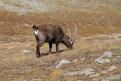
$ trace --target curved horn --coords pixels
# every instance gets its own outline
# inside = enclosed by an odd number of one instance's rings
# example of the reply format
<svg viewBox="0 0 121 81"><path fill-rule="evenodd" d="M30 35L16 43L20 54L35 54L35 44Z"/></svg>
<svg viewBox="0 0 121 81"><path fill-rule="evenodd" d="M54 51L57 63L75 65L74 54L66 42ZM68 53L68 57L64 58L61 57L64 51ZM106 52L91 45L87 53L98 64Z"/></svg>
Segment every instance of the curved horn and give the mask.
<svg viewBox="0 0 121 81"><path fill-rule="evenodd" d="M68 35L71 37L71 33L69 28L67 28ZM66 23L67 27L69 27L68 23L67 25Z"/></svg>
<svg viewBox="0 0 121 81"><path fill-rule="evenodd" d="M72 35L71 36L72 42L74 43L77 36L77 26L74 22L74 31Z"/></svg>
<svg viewBox="0 0 121 81"><path fill-rule="evenodd" d="M71 38L71 33L68 27L68 33Z"/></svg>

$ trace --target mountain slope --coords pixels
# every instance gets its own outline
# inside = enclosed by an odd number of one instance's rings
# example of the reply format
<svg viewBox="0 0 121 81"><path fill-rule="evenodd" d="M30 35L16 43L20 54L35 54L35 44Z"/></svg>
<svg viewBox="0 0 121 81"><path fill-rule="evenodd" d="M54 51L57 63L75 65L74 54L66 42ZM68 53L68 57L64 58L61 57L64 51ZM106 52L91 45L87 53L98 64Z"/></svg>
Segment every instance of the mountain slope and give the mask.
<svg viewBox="0 0 121 81"><path fill-rule="evenodd" d="M77 11L84 10L90 10L88 11L92 10L94 11L96 10L101 11L103 10L108 11L106 10L111 11L121 11L121 1L119 0L0 0L0 10L5 11L3 10L9 11L16 12L20 14L24 14L28 12L49 12L61 10L63 11L64 10L68 11L77 10Z"/></svg>

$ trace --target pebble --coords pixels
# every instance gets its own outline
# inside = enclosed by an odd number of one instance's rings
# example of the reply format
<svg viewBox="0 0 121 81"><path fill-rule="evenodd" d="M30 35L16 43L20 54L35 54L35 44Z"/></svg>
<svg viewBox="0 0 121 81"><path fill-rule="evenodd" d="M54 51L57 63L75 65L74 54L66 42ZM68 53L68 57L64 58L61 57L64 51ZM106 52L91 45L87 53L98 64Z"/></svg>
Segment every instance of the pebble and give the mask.
<svg viewBox="0 0 121 81"><path fill-rule="evenodd" d="M22 52L22 53L27 54L31 54L33 52L29 50L25 50L25 48Z"/></svg>
<svg viewBox="0 0 121 81"><path fill-rule="evenodd" d="M112 71L118 68L115 66L110 66L107 71Z"/></svg>
<svg viewBox="0 0 121 81"><path fill-rule="evenodd" d="M83 70L73 72L69 72L63 75L67 75L66 76L68 75L70 76L79 75L86 75L84 76L90 75L95 73L95 70L89 67L90 68L81 69Z"/></svg>
<svg viewBox="0 0 121 81"><path fill-rule="evenodd" d="M119 81L121 79L121 75L110 75L110 76L102 79L101 81L115 81L113 80Z"/></svg>
<svg viewBox="0 0 121 81"><path fill-rule="evenodd" d="M98 57L95 61L97 62L95 63L102 64L103 64L111 62L112 54L112 52L110 51L105 52L102 56Z"/></svg>
<svg viewBox="0 0 121 81"><path fill-rule="evenodd" d="M62 65L71 63L72 62L66 59L62 59L59 63L60 64L57 64L55 68L60 68Z"/></svg>

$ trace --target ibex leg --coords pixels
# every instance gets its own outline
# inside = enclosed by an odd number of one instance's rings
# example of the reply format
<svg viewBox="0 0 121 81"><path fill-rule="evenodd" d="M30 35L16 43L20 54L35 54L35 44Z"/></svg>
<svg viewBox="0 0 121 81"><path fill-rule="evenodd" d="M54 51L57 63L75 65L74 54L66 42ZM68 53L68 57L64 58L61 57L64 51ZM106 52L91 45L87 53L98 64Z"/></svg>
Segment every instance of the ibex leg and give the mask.
<svg viewBox="0 0 121 81"><path fill-rule="evenodd" d="M38 45L37 43L36 50L36 56L38 57L42 56L40 54L40 48L43 44L44 43L39 43Z"/></svg>

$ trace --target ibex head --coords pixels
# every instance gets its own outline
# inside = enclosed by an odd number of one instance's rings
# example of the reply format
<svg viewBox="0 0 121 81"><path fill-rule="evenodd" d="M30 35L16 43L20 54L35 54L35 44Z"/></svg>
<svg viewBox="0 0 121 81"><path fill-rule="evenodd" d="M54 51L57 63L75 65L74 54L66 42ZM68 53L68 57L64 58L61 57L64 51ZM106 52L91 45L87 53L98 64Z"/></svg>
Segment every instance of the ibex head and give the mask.
<svg viewBox="0 0 121 81"><path fill-rule="evenodd" d="M69 36L65 35L65 37L64 37L64 43L68 49L73 49L73 44L74 44L77 35L77 26L74 24L74 30L72 34L69 29L68 29ZM70 37L69 36L70 36Z"/></svg>

